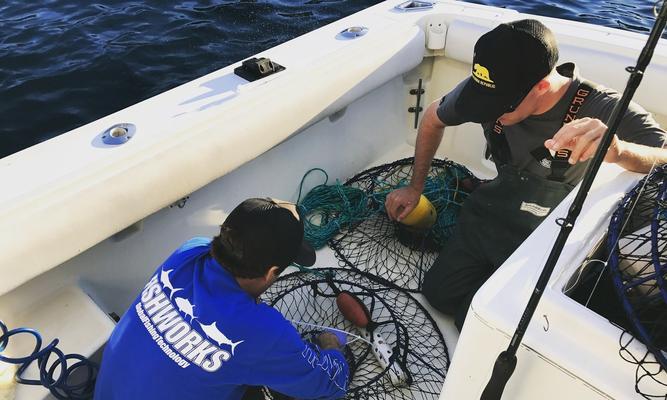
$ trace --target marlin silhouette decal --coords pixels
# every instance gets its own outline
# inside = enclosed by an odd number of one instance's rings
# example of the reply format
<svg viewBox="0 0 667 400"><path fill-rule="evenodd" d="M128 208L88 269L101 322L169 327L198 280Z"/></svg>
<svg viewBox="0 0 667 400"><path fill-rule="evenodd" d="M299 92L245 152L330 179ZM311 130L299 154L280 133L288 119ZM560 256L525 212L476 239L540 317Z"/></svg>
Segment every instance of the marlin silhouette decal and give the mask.
<svg viewBox="0 0 667 400"><path fill-rule="evenodd" d="M198 318L194 316L194 309L195 305L191 304L189 300L185 298L177 297L176 296L175 302L177 306L178 310L191 317L191 324L193 320Z"/></svg>
<svg viewBox="0 0 667 400"><path fill-rule="evenodd" d="M178 288L175 289L171 283L169 278L169 274L173 271L173 269L171 270L166 270L168 271L161 270L160 275L160 282L162 283L163 287L167 288L170 290L170 294L169 299L171 300L172 299L175 292L183 290L184 289Z"/></svg>
<svg viewBox="0 0 667 400"><path fill-rule="evenodd" d="M206 325L198 321L202 329L207 336L211 339L217 342L219 346L225 344L231 347L232 356L234 353L235 347L244 342L243 340L237 342L233 342L228 338L218 329L216 325L216 321L209 325Z"/></svg>

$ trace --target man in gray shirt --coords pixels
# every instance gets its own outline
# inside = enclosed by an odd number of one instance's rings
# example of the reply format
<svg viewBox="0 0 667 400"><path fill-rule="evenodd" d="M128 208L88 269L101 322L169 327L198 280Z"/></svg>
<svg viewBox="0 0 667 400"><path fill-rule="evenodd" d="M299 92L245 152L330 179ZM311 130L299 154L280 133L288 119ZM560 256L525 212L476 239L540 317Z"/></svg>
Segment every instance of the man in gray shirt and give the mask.
<svg viewBox="0 0 667 400"><path fill-rule="evenodd" d="M422 292L432 305L441 311L455 316L457 328L461 329L472 298L477 290L561 201L582 178L587 165L607 128L605 124L621 96L614 91L583 80L572 62L556 66L558 51L554 37L547 27L535 20L522 20L500 25L484 35L476 42L471 75L438 102L431 104L424 114L417 135L414 170L410 185L393 191L387 198L385 206L390 218L399 221L412 211L418 202L432 160L442 138L444 126L453 126L468 122L476 122L482 125L488 146L488 153L498 167L498 177L476 189L464 204L454 233L425 277ZM663 147L666 133L645 110L635 103L631 103L605 157L605 162L616 163L630 171L646 173L654 163L667 163L667 151Z"/></svg>

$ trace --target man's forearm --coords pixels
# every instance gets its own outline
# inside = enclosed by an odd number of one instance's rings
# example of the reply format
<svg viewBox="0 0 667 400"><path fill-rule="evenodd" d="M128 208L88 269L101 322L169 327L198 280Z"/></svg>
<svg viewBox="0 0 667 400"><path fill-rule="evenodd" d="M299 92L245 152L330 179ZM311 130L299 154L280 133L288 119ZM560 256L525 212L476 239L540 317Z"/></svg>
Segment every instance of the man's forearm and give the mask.
<svg viewBox="0 0 667 400"><path fill-rule="evenodd" d="M622 167L630 171L642 173L648 173L654 164L663 164L667 163L667 149L647 146L629 142L620 141L619 146L620 148L619 159L615 162Z"/></svg>
<svg viewBox="0 0 667 400"><path fill-rule="evenodd" d="M425 180L430 168L431 163L436 151L440 144L443 134L444 126L437 116L436 111L438 102L434 102L428 107L420 124L416 140L415 157L413 172L410 185L420 192L423 191Z"/></svg>

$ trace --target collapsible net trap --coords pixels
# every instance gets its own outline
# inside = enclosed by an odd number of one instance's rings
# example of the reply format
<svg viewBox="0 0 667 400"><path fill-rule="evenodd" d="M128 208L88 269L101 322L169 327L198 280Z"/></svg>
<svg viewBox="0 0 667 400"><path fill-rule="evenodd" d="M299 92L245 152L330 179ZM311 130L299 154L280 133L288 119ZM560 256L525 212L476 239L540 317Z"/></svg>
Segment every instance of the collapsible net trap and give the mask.
<svg viewBox="0 0 667 400"><path fill-rule="evenodd" d="M340 261L340 265L358 269L386 279L408 290L420 291L424 274L433 263L441 247L452 234L461 204L480 181L465 167L448 160L436 159L432 162L423 193L433 205L437 213L436 223L430 229L422 230L407 227L388 218L384 206L387 195L394 189L408 185L412 174L414 158L408 158L371 168L356 175L343 184L330 186L322 185L313 189L299 205L306 222L305 230L307 239L318 248L327 241Z"/></svg>
<svg viewBox="0 0 667 400"><path fill-rule="evenodd" d="M407 292L393 285L381 282L370 275L357 271L342 269L317 269L316 272L298 272L282 277L261 296L264 301L278 310L288 319L292 321L304 338L309 338L323 331L322 327L333 328L360 335L361 331L344 319L336 304L336 290L347 291L357 296L367 307L375 324L372 334L378 334L391 350L390 365L382 367L372 352L373 348L367 343L349 336L350 343L346 346L346 356L352 374L346 399L438 399L449 363L448 352L442 336L435 323L422 306ZM397 379L397 371L403 373L401 379Z"/></svg>
<svg viewBox="0 0 667 400"><path fill-rule="evenodd" d="M636 390L646 398L667 399L667 221L667 165L658 168L625 196L612 218L609 229L608 245L611 251L609 266L615 288L631 324L631 333L625 332L620 339L621 349L620 354L624 359L637 365Z"/></svg>

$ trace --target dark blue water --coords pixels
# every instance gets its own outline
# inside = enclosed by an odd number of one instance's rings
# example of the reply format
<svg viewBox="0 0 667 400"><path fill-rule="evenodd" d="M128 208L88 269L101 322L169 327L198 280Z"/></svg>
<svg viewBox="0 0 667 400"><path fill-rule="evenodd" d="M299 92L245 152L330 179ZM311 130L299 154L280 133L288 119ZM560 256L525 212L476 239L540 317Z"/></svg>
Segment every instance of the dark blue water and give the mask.
<svg viewBox="0 0 667 400"><path fill-rule="evenodd" d="M149 0L142 1L102 0L95 2L80 0L0 0L0 158L60 134L157 94L379 2L372 0L204 0L183 1ZM519 11L583 21L646 33L653 22L651 3L643 0L612 1L600 0L484 0L474 2L513 8Z"/></svg>

